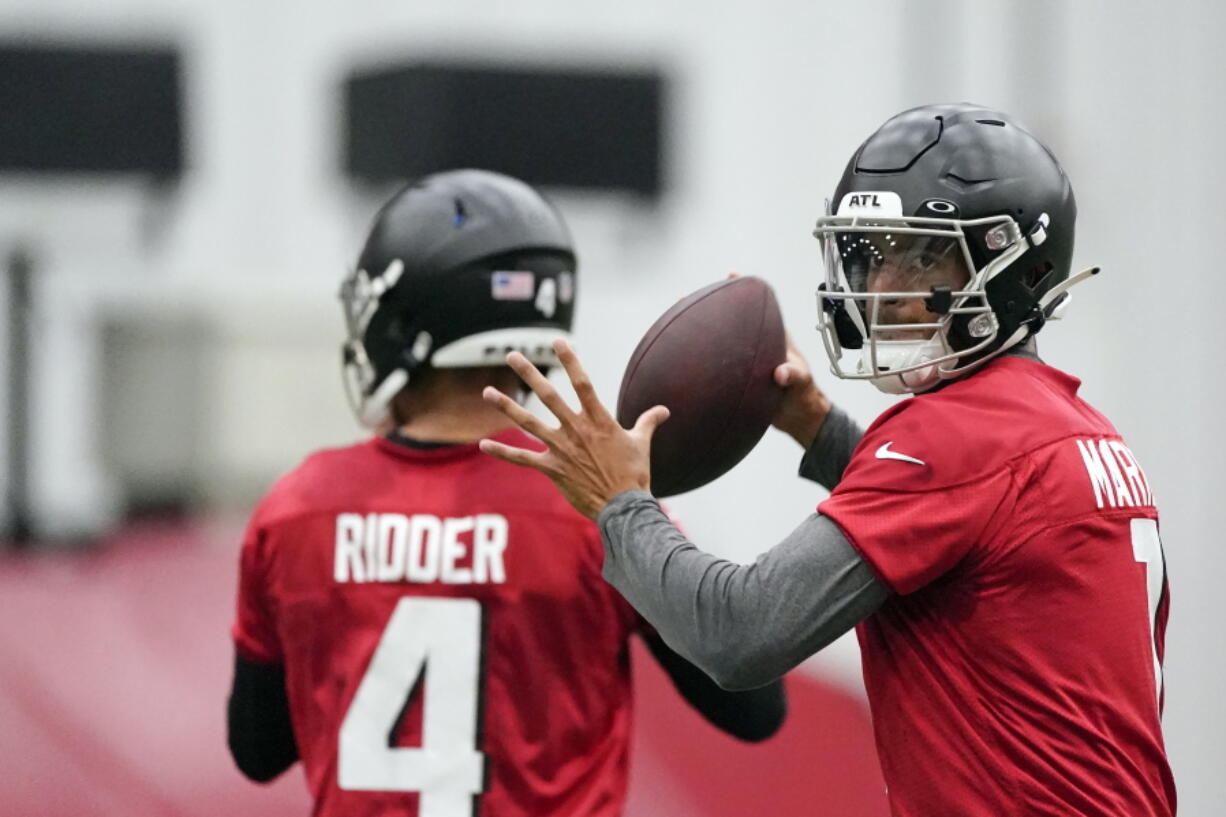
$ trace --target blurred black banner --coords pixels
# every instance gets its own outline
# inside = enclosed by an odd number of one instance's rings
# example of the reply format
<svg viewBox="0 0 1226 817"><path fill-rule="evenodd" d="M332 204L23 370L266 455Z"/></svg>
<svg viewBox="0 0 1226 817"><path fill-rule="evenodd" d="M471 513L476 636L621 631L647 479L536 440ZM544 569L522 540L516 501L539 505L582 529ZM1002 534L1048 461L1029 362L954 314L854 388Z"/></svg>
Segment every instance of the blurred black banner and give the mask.
<svg viewBox="0 0 1226 817"><path fill-rule="evenodd" d="M655 197L661 189L661 154L664 80L657 72L617 72L553 67L536 70L448 64L409 64L350 74L345 86L346 126L345 164L349 173L356 178L378 181L416 177L433 171L461 167L479 167L508 173L540 185L629 191Z"/></svg>
<svg viewBox="0 0 1226 817"><path fill-rule="evenodd" d="M180 175L183 167L182 109L179 54L173 47L119 48L95 46L0 44L0 170L64 172L145 172L164 177Z"/></svg>

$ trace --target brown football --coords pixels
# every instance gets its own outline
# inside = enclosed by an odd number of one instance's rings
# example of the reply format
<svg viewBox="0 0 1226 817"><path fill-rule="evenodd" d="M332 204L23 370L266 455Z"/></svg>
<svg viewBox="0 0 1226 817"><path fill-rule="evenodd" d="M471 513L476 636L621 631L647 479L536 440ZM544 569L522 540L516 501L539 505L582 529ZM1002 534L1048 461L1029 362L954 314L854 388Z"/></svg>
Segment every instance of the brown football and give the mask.
<svg viewBox="0 0 1226 817"><path fill-rule="evenodd" d="M618 421L630 428L642 412L659 403L668 407L672 416L654 434L651 451L651 488L658 498L691 491L719 477L741 461L761 439L779 405L783 393L773 380L773 370L786 359L785 334L779 307L771 287L759 277L735 277L699 289L671 307L648 330L633 353L622 380L617 406Z"/></svg>

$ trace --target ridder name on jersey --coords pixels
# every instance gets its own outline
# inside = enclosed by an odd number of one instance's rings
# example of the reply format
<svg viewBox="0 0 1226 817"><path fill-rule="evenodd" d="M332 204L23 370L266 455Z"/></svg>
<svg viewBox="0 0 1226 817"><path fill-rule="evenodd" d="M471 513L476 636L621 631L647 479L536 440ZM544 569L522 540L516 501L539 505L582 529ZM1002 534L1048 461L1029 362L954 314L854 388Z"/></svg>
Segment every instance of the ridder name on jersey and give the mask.
<svg viewBox="0 0 1226 817"><path fill-rule="evenodd" d="M1118 440L1102 439L1098 440L1076 440L1076 444L1088 474L1098 508L1132 507L1153 505L1153 496L1144 472L1130 450Z"/></svg>
<svg viewBox="0 0 1226 817"><path fill-rule="evenodd" d="M340 513L336 519L334 577L337 582L401 582L427 583L438 581L448 584L505 583L506 575L503 556L508 540L507 518L497 514L484 514L455 518L441 518L427 514L406 515L395 513Z"/></svg>

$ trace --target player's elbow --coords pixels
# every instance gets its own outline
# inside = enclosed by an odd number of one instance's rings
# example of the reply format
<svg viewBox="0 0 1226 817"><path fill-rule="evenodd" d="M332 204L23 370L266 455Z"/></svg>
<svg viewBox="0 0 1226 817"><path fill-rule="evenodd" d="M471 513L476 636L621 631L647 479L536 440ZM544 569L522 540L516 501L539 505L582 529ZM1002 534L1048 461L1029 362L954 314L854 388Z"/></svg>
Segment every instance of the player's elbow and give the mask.
<svg viewBox="0 0 1226 817"><path fill-rule="evenodd" d="M782 681L778 681L748 692L736 693L744 699L737 708L736 717L734 721L726 725L725 731L742 741L749 743L760 743L772 737L780 730L787 716L787 701Z"/></svg>
<svg viewBox="0 0 1226 817"><path fill-rule="evenodd" d="M282 774L298 760L297 746L287 725L281 728L268 728L268 724L236 718L232 712L228 722L227 743L230 754L240 772L249 779L258 783L268 783Z"/></svg>
<svg viewBox="0 0 1226 817"><path fill-rule="evenodd" d="M761 743L774 736L780 729L785 719L782 714L771 720L758 720L746 728L730 732L734 737L743 742L750 743Z"/></svg>
<svg viewBox="0 0 1226 817"><path fill-rule="evenodd" d="M699 665L719 687L727 691L736 692L754 690L778 680L784 674L778 671L769 663L753 653L740 650L726 650L718 653L707 655Z"/></svg>
<svg viewBox="0 0 1226 817"><path fill-rule="evenodd" d="M242 763L238 763L239 770L250 780L257 783L264 784L270 783L282 774L285 769L276 769L271 767L256 765L245 765Z"/></svg>
<svg viewBox="0 0 1226 817"><path fill-rule="evenodd" d="M721 689L732 692L747 690L763 686L779 677L763 672L762 668L753 658L754 650L741 633L705 632L684 642L681 652L693 665L697 667Z"/></svg>
<svg viewBox="0 0 1226 817"><path fill-rule="evenodd" d="M286 771L293 761L287 763L284 758L274 758L265 753L256 750L238 741L231 734L229 742L229 749L236 766L243 775L254 782L261 783L269 783Z"/></svg>
<svg viewBox="0 0 1226 817"><path fill-rule="evenodd" d="M753 668L739 667L731 667L726 669L722 669L712 674L712 678L721 689L731 692L739 692L757 689L778 679L775 674L759 672Z"/></svg>

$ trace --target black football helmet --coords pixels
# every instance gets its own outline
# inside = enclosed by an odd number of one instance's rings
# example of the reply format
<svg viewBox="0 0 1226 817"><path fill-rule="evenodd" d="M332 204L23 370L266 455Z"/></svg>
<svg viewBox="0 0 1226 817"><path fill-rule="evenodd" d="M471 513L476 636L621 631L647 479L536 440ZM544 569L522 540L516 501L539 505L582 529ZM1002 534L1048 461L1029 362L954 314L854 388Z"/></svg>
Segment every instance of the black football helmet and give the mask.
<svg viewBox="0 0 1226 817"><path fill-rule="evenodd" d="M888 393L920 392L965 373L1036 332L1065 307L1068 288L1098 270L1088 270L1070 279L1077 205L1068 178L1052 153L1013 118L1000 112L965 103L918 107L893 116L863 143L853 155L814 233L823 245L826 274L818 293L819 325L834 375L869 380ZM845 349L859 351L858 360L844 364Z"/></svg>
<svg viewBox="0 0 1226 817"><path fill-rule="evenodd" d="M349 334L342 348L347 393L361 423L374 427L386 417L392 399L422 367L449 368L503 364L506 353L516 349L541 367L557 363L551 342L569 335L574 311L576 258L569 232L559 212L528 184L500 173L469 169L437 173L411 183L386 203L376 216L354 272L343 282L340 294Z"/></svg>

